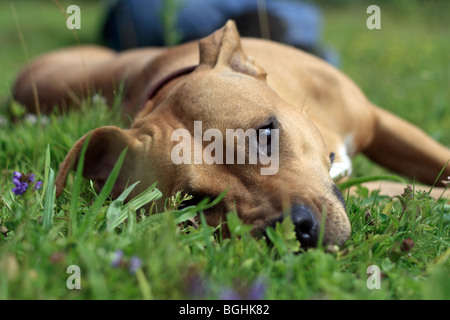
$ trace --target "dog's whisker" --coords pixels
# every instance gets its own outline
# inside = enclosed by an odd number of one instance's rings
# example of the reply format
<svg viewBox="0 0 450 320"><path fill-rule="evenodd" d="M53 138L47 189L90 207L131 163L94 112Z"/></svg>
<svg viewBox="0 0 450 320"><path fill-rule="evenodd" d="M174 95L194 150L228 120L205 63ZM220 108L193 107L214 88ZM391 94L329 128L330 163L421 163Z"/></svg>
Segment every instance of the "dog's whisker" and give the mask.
<svg viewBox="0 0 450 320"><path fill-rule="evenodd" d="M308 112L318 106L313 106L315 105L312 106L305 111L305 113L309 113Z"/></svg>
<svg viewBox="0 0 450 320"><path fill-rule="evenodd" d="M349 153L338 154L340 153L335 153L335 158L334 156L335 161L337 159L348 157L354 157L356 155L360 153L358 152L347 152Z"/></svg>
<svg viewBox="0 0 450 320"><path fill-rule="evenodd" d="M309 92L306 92L306 93L301 109L303 113L304 109L304 108L306 104L306 101L308 97Z"/></svg>

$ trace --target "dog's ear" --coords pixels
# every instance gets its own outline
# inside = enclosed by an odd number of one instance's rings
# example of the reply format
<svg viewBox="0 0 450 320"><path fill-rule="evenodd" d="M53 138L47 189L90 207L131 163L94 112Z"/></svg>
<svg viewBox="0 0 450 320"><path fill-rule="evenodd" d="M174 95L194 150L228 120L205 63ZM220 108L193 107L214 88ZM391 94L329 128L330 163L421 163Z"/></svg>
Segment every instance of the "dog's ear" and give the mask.
<svg viewBox="0 0 450 320"><path fill-rule="evenodd" d="M211 35L199 41L200 57L200 61L199 68L228 67L235 71L253 76L258 78L265 79L266 75L265 71L260 67L255 64L252 58L247 56L243 51L241 46L240 37L234 21L229 20L226 25Z"/></svg>
<svg viewBox="0 0 450 320"><path fill-rule="evenodd" d="M57 196L62 194L69 173L72 169L76 169L84 144L88 136L90 136L84 163L83 176L94 181L97 189L101 189L105 183L118 159L122 151L127 148L127 153L119 174L111 194L113 198L119 196L127 185L134 183L136 181L134 173L136 165L135 161L142 151L144 143L137 139L135 135L129 130L125 130L112 126L96 128L77 141L67 155L65 159L60 165L55 183Z"/></svg>

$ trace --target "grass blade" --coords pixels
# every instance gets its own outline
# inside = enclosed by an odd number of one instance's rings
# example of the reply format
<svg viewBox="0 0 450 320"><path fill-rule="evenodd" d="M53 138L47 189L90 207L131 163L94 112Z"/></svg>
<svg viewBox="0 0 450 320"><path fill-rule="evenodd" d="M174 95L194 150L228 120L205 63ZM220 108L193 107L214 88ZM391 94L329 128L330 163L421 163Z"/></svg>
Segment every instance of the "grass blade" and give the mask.
<svg viewBox="0 0 450 320"><path fill-rule="evenodd" d="M119 198L113 201L108 209L107 216L107 230L112 231L121 224L129 215L130 210L134 212L143 206L162 197L161 191L155 188L156 183L153 184L143 192L134 198L124 206L122 206L123 202L132 190L137 184L138 182L128 188L123 192Z"/></svg>
<svg viewBox="0 0 450 320"><path fill-rule="evenodd" d="M95 216L101 208L112 190L120 172L120 170L125 159L127 148L125 148L120 155L117 161L106 182L97 198L94 202L91 208L87 214L82 226L81 235L85 235L89 227L93 225L92 222Z"/></svg>
<svg viewBox="0 0 450 320"><path fill-rule="evenodd" d="M108 208L106 216L107 221L107 230L110 231L112 230L122 222L121 218L123 210L123 203L124 201L139 182L140 181L138 181L126 189L116 200L112 201Z"/></svg>
<svg viewBox="0 0 450 320"><path fill-rule="evenodd" d="M160 199L162 196L162 194L160 190L156 188L156 183L154 183L148 188L140 194L131 200L126 204L126 207L131 207L135 209L136 210L149 203L156 200Z"/></svg>
<svg viewBox="0 0 450 320"><path fill-rule="evenodd" d="M55 175L54 171L50 168L49 169L49 174L47 187L46 192L44 208L43 223L43 225L44 229L48 231L51 227L53 222L53 216L54 212L53 207L54 207L55 199L56 188L54 184L55 180Z"/></svg>
<svg viewBox="0 0 450 320"><path fill-rule="evenodd" d="M378 175L374 176L364 177L351 179L344 182L338 184L339 189L343 190L351 187L357 185L367 182L373 181L386 180L394 181L403 183L407 182L403 179L397 176L393 175Z"/></svg>
<svg viewBox="0 0 450 320"><path fill-rule="evenodd" d="M101 207L104 203L111 192L113 188L119 174L127 152L127 148L125 148L120 155L117 161L106 182L97 198L91 208L89 214L95 214Z"/></svg>
<svg viewBox="0 0 450 320"><path fill-rule="evenodd" d="M116 200L118 201L122 201L122 202L126 200L126 199L132 191L136 186L136 185L140 183L140 181L137 181L129 187L124 191L122 193Z"/></svg>
<svg viewBox="0 0 450 320"><path fill-rule="evenodd" d="M47 144L45 161L44 176L44 180L42 188L42 190L47 190L48 179L49 175L50 163L50 146L48 145ZM42 203L44 199L44 192L41 197L40 203L42 204Z"/></svg>

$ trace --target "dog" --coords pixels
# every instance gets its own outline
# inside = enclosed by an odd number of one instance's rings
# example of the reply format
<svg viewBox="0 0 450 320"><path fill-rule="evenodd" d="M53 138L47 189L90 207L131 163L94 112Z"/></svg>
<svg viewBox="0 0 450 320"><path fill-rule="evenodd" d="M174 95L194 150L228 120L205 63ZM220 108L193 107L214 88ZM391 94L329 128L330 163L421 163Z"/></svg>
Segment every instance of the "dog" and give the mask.
<svg viewBox="0 0 450 320"><path fill-rule="evenodd" d="M341 245L349 238L351 230L344 199L335 182L351 173L351 156L361 152L383 166L427 184L444 186L442 180L450 175L450 150L433 140L417 127L372 104L354 82L341 72L315 56L285 45L261 39L241 38L233 21L228 21L225 26L206 38L171 48L154 48L136 49L118 54L108 49L95 46L79 46L47 54L33 61L19 74L13 89L14 99L25 106L32 112L49 113L56 108L63 110L77 105L81 99L100 93L111 105L116 91L123 84L122 112L134 118L129 129L107 126L92 130L75 143L60 166L56 181L56 194L61 196L69 172L77 166L81 150L89 135L90 139L85 158L84 177L93 180L97 189L102 188L121 152L127 147L127 154L111 195L118 196L128 184L140 181L129 198L138 194L155 181L164 195L169 196L180 189L200 200L205 197L214 198L227 189L223 200L205 213L206 223L216 226L226 221L226 214L234 209L243 222L253 226L254 235L288 217L292 220L298 240L304 248L316 246L323 227L323 243ZM274 133L278 133L277 149L278 157L276 173L263 175L260 170L268 164L232 164L196 162L195 155L188 155L186 163L173 163L173 151L182 138L173 139L173 131L180 129L194 137L196 120L201 122L200 135L211 128L224 135L227 129L252 129L265 135L267 148L272 148ZM201 140L200 144L200 151L206 148L206 142ZM249 141L241 152L248 152ZM185 142L188 147L197 142ZM226 226L222 230L227 235Z"/></svg>

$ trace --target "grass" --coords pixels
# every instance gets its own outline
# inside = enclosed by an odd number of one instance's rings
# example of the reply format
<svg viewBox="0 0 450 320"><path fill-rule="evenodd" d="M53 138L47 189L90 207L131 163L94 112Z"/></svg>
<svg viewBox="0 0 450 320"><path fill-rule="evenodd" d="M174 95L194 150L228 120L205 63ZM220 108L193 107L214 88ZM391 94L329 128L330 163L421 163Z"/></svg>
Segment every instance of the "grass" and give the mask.
<svg viewBox="0 0 450 320"><path fill-rule="evenodd" d="M0 299L220 299L233 297L271 299L450 299L449 250L450 206L443 200L436 201L423 194L408 193L392 199L360 187L358 195L345 197L352 228L351 237L342 248L317 248L298 255L293 253L298 247L288 223L268 233L275 245L269 247L264 240L252 238L247 227L233 213L228 216L231 238L219 239L213 229L203 224L197 227L190 220L195 216L202 221L202 212L209 204L204 202L195 207L179 209L184 195L178 194L167 200L165 209L150 205L161 195L157 189L151 188L126 205L119 199L112 201L103 193L97 194L89 181L80 178L80 172L71 174L67 189L61 197L54 199L53 178L59 164L75 141L89 130L104 125L122 125L119 114L108 109L102 101L94 100L85 104L80 111L72 111L62 116L52 115L46 123L8 122L0 127L0 228ZM450 145L450 113L446 103L449 99L448 44L445 14L450 6L444 2L427 2L426 6L414 1L406 10L394 5L382 7L382 30L372 31L365 28L365 6L324 7L326 15L325 41L335 47L342 56L342 69L354 79L374 102L418 124L443 144ZM65 28L65 20L53 2L13 1L30 56L75 43L72 33ZM14 77L26 61L8 3L1 2L0 7L0 39L4 47L0 54L2 73L0 96L7 96ZM81 1L82 18L81 43L96 41L101 12L100 4ZM11 191L13 171L32 172L44 183L42 189L17 196ZM361 157L357 157L355 177L364 177L387 172ZM377 264L381 271L381 289L367 289L367 267ZM81 290L69 290L66 283L76 283L75 273L67 268L73 265L79 266ZM3 108L2 117L10 119ZM154 212L166 212L161 215L149 214Z"/></svg>

